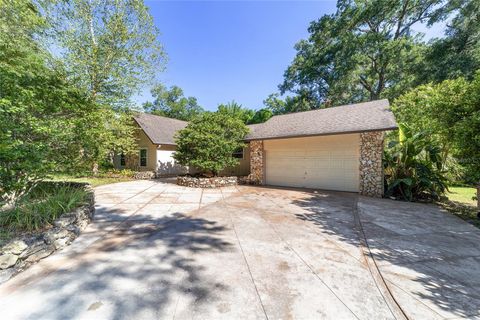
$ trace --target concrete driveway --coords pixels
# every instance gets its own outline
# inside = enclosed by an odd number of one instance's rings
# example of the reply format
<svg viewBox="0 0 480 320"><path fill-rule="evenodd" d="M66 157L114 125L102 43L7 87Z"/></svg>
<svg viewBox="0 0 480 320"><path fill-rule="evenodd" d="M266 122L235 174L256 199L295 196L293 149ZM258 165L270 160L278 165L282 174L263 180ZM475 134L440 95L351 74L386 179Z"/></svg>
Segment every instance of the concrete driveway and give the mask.
<svg viewBox="0 0 480 320"><path fill-rule="evenodd" d="M166 181L139 181L102 186L96 189L97 212L95 220L71 246L45 259L0 287L1 319L313 319L429 319L480 318L480 231L432 206L360 197L349 193L263 188L246 186L209 190L180 187Z"/></svg>

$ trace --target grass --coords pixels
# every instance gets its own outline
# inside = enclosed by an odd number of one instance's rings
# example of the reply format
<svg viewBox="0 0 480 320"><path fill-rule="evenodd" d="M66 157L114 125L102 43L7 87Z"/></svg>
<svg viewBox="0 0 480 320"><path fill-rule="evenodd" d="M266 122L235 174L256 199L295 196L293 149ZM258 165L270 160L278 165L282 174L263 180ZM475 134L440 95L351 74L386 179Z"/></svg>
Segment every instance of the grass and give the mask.
<svg viewBox="0 0 480 320"><path fill-rule="evenodd" d="M1 246L9 241L9 238L10 240L12 236L10 232L6 230L2 229L0 229L0 246Z"/></svg>
<svg viewBox="0 0 480 320"><path fill-rule="evenodd" d="M2 211L0 211L0 243L8 241L9 238L22 233L29 233L41 230L51 225L53 221L63 214L71 211L85 202L88 195L86 191L81 188L43 183L38 186L14 208Z"/></svg>
<svg viewBox="0 0 480 320"><path fill-rule="evenodd" d="M134 179L133 178L121 176L122 177L76 177L68 175L56 175L51 179L54 181L63 181L80 182L84 182L88 183L93 187L114 183L131 181Z"/></svg>
<svg viewBox="0 0 480 320"><path fill-rule="evenodd" d="M471 199L476 195L476 188L470 187L449 187L450 192L447 193L447 196L450 201L453 201L458 202L463 204L475 206L476 204L476 200Z"/></svg>
<svg viewBox="0 0 480 320"><path fill-rule="evenodd" d="M446 195L448 199L439 203L439 204L453 214L466 221L480 228L480 219L477 218L476 200L471 199L476 195L476 188L471 187L459 186L449 187L450 193L449 191Z"/></svg>

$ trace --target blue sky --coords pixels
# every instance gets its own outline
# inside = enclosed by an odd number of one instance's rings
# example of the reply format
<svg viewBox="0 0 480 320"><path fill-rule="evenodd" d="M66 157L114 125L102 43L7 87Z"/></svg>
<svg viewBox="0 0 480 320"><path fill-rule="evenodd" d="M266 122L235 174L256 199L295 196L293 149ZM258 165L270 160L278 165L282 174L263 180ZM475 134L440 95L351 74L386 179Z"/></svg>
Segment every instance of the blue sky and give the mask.
<svg viewBox="0 0 480 320"><path fill-rule="evenodd" d="M234 100L248 108L257 109L262 108L262 101L271 93L277 92L277 87L283 79L283 73L295 55L294 44L309 35L307 30L309 23L325 14L334 13L336 1L153 1L145 1L153 16L155 23L162 33L160 39L168 55L167 70L159 75L159 79L167 86L178 85L184 90L185 95L197 97L200 105L209 110L215 110L218 104ZM151 98L148 87L134 99L138 104ZM428 30L431 35L436 35L440 29Z"/></svg>

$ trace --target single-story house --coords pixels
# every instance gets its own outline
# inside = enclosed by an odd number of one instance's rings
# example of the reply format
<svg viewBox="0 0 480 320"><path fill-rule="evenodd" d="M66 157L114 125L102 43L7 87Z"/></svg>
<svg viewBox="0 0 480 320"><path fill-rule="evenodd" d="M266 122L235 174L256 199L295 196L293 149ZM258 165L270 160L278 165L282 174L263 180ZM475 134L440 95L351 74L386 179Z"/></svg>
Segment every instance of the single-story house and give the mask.
<svg viewBox="0 0 480 320"><path fill-rule="evenodd" d="M383 174L382 159L385 131L396 129L397 125L393 114L389 109L388 99L275 116L264 123L249 126L250 132L246 137L247 147L233 156L239 157L240 163L236 168L227 168L222 174L245 176L256 183L268 185L313 188L342 191L357 192L364 195L379 196L383 195ZM129 161L122 156L116 157L115 164L117 168L132 168L138 170L156 171L158 175L173 175L188 172L188 168L176 164L172 156L176 148L174 134L186 126L188 122L142 113L134 117L140 129L138 140L139 152L137 158Z"/></svg>

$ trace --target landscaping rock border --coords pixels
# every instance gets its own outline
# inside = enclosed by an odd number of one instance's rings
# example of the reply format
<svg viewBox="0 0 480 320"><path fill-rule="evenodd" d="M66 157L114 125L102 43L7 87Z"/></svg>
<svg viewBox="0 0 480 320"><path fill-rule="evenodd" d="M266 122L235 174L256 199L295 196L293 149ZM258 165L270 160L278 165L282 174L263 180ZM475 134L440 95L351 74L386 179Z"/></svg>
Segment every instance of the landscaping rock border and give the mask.
<svg viewBox="0 0 480 320"><path fill-rule="evenodd" d="M209 178L205 177L179 176L177 176L177 185L190 187L203 188L215 188L229 186L233 186L238 184L238 176L214 177Z"/></svg>
<svg viewBox="0 0 480 320"><path fill-rule="evenodd" d="M157 178L157 175L155 171L138 171L134 174L133 178L137 180L146 180L153 179Z"/></svg>
<svg viewBox="0 0 480 320"><path fill-rule="evenodd" d="M13 239L6 244L0 247L0 284L8 280L15 275L24 270L33 264L70 244L92 220L95 211L93 190L89 184L72 182L54 182L57 184L61 184L85 189L88 193L87 202L82 206L69 213L62 214L58 219L54 221L52 226L43 232L32 235L24 236Z"/></svg>

